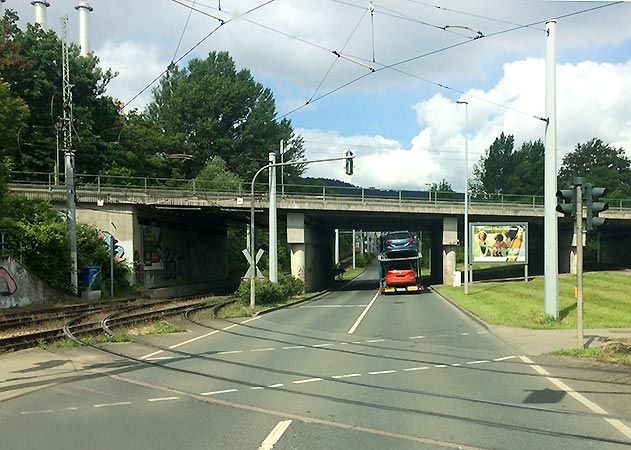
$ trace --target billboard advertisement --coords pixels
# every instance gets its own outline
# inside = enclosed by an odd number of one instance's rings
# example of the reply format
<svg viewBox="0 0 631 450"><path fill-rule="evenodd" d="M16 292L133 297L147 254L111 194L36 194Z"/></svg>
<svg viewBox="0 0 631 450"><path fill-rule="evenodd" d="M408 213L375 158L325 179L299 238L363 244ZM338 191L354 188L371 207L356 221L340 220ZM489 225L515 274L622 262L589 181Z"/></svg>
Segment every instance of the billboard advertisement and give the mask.
<svg viewBox="0 0 631 450"><path fill-rule="evenodd" d="M528 223L472 223L470 227L471 257L472 264L481 263L491 263L524 264L528 263Z"/></svg>

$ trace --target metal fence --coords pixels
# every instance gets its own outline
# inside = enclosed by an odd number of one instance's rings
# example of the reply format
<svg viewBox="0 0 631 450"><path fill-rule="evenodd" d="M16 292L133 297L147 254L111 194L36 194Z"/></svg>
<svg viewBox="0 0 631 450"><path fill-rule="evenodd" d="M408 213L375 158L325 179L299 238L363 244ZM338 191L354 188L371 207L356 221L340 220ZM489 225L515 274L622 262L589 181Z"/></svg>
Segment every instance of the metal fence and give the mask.
<svg viewBox="0 0 631 450"><path fill-rule="evenodd" d="M251 187L250 183L236 183L230 186L214 187L209 183L191 179L136 177L105 175L78 174L75 178L76 191L89 191L96 194L116 194L120 195L133 194L171 195L182 196L228 195L247 198L250 194ZM317 199L322 201L340 199L366 202L371 201L430 203L464 203L464 194L460 192L398 190L338 186L284 184L277 187L278 198L294 198ZM57 184L53 173L41 172L12 172L10 184L15 189L35 189L53 191L65 190L64 174L59 174ZM471 205L482 204L530 206L534 208L542 208L544 204L544 197L540 195L484 193L469 196ZM631 199L609 199L610 210L625 210L631 208ZM265 197L268 192L268 183L256 183L254 187L257 198Z"/></svg>

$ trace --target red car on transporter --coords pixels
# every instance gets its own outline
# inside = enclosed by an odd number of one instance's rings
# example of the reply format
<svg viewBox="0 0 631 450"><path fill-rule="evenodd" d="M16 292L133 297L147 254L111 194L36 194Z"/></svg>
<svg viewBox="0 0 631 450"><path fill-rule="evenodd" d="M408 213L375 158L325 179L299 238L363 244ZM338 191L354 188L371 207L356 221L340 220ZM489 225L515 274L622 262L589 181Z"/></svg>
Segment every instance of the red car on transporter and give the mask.
<svg viewBox="0 0 631 450"><path fill-rule="evenodd" d="M388 265L384 278L385 286L392 287L404 287L418 284L417 283L416 261L404 260L400 261L391 261Z"/></svg>

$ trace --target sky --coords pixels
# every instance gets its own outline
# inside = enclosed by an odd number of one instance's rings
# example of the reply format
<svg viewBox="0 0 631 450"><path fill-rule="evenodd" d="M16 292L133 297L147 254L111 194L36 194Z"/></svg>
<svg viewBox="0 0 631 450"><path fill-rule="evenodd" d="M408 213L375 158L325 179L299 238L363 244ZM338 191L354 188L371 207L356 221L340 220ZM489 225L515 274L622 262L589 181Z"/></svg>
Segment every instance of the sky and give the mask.
<svg viewBox="0 0 631 450"><path fill-rule="evenodd" d="M372 0L91 0L91 45L103 68L111 68L119 74L108 86L108 94L140 110L151 100L151 88L136 96L174 60L184 67L191 58L205 58L210 51L227 50L240 68L249 69L256 80L273 90L279 117L287 117L304 140L307 160L337 157L350 148L356 155L354 176L345 176L342 161L309 165L306 175L339 179L359 186L395 189L426 189L428 184L446 180L457 190L464 190L466 176L501 132L514 135L516 144L545 138L545 107L547 20L556 19L556 78L557 156L559 168L565 153L594 137L624 149L631 158L631 26L631 2L544 1L530 0ZM61 15L69 15L69 39L78 43L78 17L73 0L48 0L47 18L49 27L59 32ZM26 0L5 0L3 6L18 11L22 26L34 20L34 7Z"/></svg>

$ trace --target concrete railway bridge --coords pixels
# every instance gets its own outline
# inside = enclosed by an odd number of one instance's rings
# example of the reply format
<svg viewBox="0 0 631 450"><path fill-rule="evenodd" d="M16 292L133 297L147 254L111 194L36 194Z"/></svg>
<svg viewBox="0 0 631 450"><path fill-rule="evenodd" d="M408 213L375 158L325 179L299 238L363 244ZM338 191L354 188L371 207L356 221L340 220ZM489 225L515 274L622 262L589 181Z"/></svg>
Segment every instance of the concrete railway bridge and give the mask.
<svg viewBox="0 0 631 450"><path fill-rule="evenodd" d="M221 192L200 190L190 185L174 187L152 187L146 178L143 185L102 186L100 179L95 182L78 183L76 193L78 221L91 224L114 235L118 241L117 251L134 269L134 280L152 295L158 296L191 294L209 289L227 279L227 229L232 226L245 227L249 220L251 204L249 192ZM291 274L303 279L308 289L320 289L331 280L334 256L334 230L388 231L406 229L429 233L431 245L431 283L452 283L455 266L455 251L463 242L464 206L461 193L432 194L404 191L377 191L365 189L331 188L318 187L306 192L279 193L277 199L279 227L285 226L291 254ZM543 269L543 198L535 196L514 196L502 195L482 201L471 200L469 207L469 222L528 222L528 255L530 273L541 273ZM602 215L610 220L598 236L598 258L601 263L631 264L631 202L610 203L610 210ZM33 198L43 198L62 205L66 198L65 186L56 184L50 179L43 182L24 181L11 183L10 188L14 193ZM559 272L570 272L575 258L573 243L573 222L559 216ZM267 232L269 202L265 193L266 185L257 186L254 202L257 229Z"/></svg>

